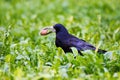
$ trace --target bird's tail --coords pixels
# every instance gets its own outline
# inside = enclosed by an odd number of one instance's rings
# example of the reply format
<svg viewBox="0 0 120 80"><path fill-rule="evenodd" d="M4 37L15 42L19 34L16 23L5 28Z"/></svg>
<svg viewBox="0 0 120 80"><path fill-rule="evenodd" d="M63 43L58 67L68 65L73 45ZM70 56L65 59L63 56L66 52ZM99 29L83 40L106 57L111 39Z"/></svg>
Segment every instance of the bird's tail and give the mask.
<svg viewBox="0 0 120 80"><path fill-rule="evenodd" d="M108 51L104 50L98 49L98 53L103 54L107 52Z"/></svg>

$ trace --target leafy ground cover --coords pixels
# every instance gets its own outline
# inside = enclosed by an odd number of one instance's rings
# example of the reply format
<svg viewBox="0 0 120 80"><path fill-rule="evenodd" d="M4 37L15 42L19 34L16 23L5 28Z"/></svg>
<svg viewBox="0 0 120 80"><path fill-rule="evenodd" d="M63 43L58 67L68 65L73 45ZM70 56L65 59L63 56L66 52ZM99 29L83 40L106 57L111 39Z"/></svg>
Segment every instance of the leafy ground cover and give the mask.
<svg viewBox="0 0 120 80"><path fill-rule="evenodd" d="M58 80L62 80L60 79L67 80L120 80L120 1L118 0L61 0L0 0L0 80L54 80L52 79ZM88 51L83 52L84 56L79 56L75 48L72 49L74 54L69 53L67 54L64 53L61 48L57 48L54 44L55 38L55 34L51 34L46 36L40 36L39 33L40 29L46 26L50 26L56 23L64 24L71 34L72 34L87 41L95 46L108 51L105 55L99 55L94 52ZM76 55L76 58L73 57Z"/></svg>

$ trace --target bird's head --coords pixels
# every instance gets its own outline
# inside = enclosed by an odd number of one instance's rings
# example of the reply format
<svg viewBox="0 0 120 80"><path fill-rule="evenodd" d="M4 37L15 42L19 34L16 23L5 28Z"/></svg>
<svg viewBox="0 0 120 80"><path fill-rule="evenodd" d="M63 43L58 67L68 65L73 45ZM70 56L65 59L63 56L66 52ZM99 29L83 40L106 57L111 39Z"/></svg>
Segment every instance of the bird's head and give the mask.
<svg viewBox="0 0 120 80"><path fill-rule="evenodd" d="M61 24L55 24L55 25L51 27L47 27L43 29L42 29L40 34L42 35L46 35L50 33L55 32L57 34L58 33L62 33L60 32L64 33L68 33L67 29Z"/></svg>

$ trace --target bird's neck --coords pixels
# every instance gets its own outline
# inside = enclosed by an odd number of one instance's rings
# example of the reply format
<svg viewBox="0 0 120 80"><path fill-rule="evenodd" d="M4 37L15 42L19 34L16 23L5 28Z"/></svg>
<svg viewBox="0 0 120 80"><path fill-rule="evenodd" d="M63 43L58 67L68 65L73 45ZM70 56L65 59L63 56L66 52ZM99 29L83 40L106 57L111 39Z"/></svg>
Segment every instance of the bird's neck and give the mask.
<svg viewBox="0 0 120 80"><path fill-rule="evenodd" d="M70 34L67 32L58 32L57 34L56 32L56 37L62 38L63 39L67 39L68 38Z"/></svg>

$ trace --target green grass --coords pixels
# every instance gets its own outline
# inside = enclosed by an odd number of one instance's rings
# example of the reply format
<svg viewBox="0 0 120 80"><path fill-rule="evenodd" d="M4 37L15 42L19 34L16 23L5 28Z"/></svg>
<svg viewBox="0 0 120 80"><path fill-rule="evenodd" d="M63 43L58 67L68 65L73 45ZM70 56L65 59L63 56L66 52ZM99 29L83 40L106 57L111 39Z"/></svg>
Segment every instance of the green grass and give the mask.
<svg viewBox="0 0 120 80"><path fill-rule="evenodd" d="M57 80L62 80L60 79L67 80L120 80L120 1L118 0L61 0L0 0L0 80ZM69 53L67 54L64 53L61 48L56 48L54 43L55 39L55 34L50 34L46 36L39 36L39 32L43 27L50 26L54 25L56 23L60 23L66 26L70 33L82 39L83 39L92 44L108 51L105 55L99 55L94 52L88 51L83 52L84 56L79 56L76 50L72 47L74 54ZM77 55L75 59L74 55Z"/></svg>

